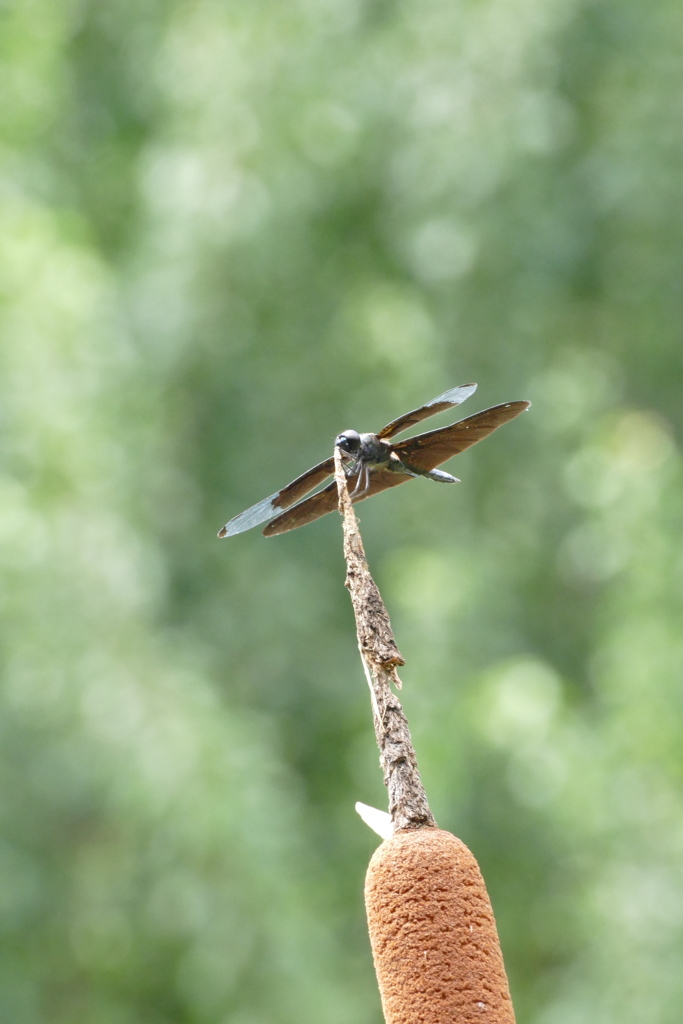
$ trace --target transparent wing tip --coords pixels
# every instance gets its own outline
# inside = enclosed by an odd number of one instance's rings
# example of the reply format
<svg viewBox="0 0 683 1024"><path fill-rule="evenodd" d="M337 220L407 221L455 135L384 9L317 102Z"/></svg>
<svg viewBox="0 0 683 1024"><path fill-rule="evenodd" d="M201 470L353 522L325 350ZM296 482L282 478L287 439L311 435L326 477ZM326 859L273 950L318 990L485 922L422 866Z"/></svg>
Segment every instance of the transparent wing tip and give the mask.
<svg viewBox="0 0 683 1024"><path fill-rule="evenodd" d="M457 405L462 403L474 393L477 388L477 384L474 383L465 385L458 386L449 390L438 396L427 404L431 405L444 402L448 402L452 405Z"/></svg>
<svg viewBox="0 0 683 1024"><path fill-rule="evenodd" d="M219 539L229 537L246 531L274 517L279 510L275 504L280 492L276 493L264 499L238 515L222 527L218 534Z"/></svg>

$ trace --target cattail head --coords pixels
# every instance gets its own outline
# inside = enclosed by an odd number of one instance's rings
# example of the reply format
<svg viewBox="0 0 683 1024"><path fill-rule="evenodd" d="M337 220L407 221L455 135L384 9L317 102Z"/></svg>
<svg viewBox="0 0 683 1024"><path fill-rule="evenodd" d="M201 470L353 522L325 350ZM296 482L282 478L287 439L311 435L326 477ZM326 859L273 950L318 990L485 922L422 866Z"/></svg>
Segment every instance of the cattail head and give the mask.
<svg viewBox="0 0 683 1024"><path fill-rule="evenodd" d="M390 1024L514 1024L515 1019L492 909L477 862L465 845L453 835L434 827L400 832L383 842L371 859L366 878L365 895L370 937L385 1019Z"/></svg>

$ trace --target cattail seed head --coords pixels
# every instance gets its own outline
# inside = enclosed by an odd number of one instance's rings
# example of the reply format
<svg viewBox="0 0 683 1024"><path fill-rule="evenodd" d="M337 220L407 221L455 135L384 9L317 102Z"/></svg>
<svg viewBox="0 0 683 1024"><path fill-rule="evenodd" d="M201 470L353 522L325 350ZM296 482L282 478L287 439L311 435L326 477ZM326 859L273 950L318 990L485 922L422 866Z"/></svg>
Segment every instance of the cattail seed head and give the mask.
<svg viewBox="0 0 683 1024"><path fill-rule="evenodd" d="M381 844L371 859L366 878L365 897L371 943L386 1024L516 1024L491 904L476 860L464 844L452 834L435 828L425 828L397 833Z"/></svg>

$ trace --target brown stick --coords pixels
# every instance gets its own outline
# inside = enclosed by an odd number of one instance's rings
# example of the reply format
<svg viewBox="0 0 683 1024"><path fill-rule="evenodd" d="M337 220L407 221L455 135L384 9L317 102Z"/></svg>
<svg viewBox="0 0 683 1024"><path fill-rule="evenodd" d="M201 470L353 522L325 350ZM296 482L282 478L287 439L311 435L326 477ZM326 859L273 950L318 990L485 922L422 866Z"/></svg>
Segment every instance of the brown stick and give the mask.
<svg viewBox="0 0 683 1024"><path fill-rule="evenodd" d="M349 495L340 450L335 448L335 474L339 495L339 508L343 517L344 553L347 565L346 585L349 590L355 614L359 650L371 694L374 728L380 752L380 761L389 798L389 810L395 830L436 827L420 777L406 717L398 699L391 689L391 683L400 688L397 666L405 664L394 637L387 610L369 570L352 503Z"/></svg>

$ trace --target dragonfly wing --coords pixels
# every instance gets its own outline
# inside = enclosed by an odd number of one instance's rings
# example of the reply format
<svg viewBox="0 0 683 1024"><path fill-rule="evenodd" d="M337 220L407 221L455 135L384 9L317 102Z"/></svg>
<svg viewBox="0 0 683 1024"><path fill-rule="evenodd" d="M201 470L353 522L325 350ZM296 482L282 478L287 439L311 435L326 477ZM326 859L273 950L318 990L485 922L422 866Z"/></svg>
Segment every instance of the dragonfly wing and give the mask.
<svg viewBox="0 0 683 1024"><path fill-rule="evenodd" d="M276 500L280 497L280 491L272 495L247 509L224 525L218 533L219 538L229 537L246 531L272 518L277 512Z"/></svg>
<svg viewBox="0 0 683 1024"><path fill-rule="evenodd" d="M276 516L278 512L288 508L321 483L334 471L334 459L331 457L307 471L278 492L264 499L232 519L222 528L218 535L221 538L232 536L248 530Z"/></svg>
<svg viewBox="0 0 683 1024"><path fill-rule="evenodd" d="M393 445L393 449L405 465L416 470L430 470L485 438L501 425L508 422L530 407L530 402L520 401L496 406L473 415L452 425L421 434Z"/></svg>
<svg viewBox="0 0 683 1024"><path fill-rule="evenodd" d="M263 531L264 535L269 536L280 534L307 524L337 509L338 503L337 483L333 481L330 485L286 511L267 525ZM407 481L413 477L384 469L376 469L371 472L369 486L366 492L351 497L354 504L382 491Z"/></svg>
<svg viewBox="0 0 683 1024"><path fill-rule="evenodd" d="M337 506L337 490L336 485L334 481L322 490L295 505L284 512L267 525L263 531L265 536L272 536L286 532L307 524L333 511Z"/></svg>
<svg viewBox="0 0 683 1024"><path fill-rule="evenodd" d="M473 394L477 387L476 383L455 387L440 395L421 407L397 418L382 429L376 436L380 438L389 438L413 426L431 416L460 404Z"/></svg>
<svg viewBox="0 0 683 1024"><path fill-rule="evenodd" d="M286 509L302 499L307 493L319 485L329 476L334 473L334 457L332 456L308 470L289 484L279 492L279 501L277 507L281 509Z"/></svg>

